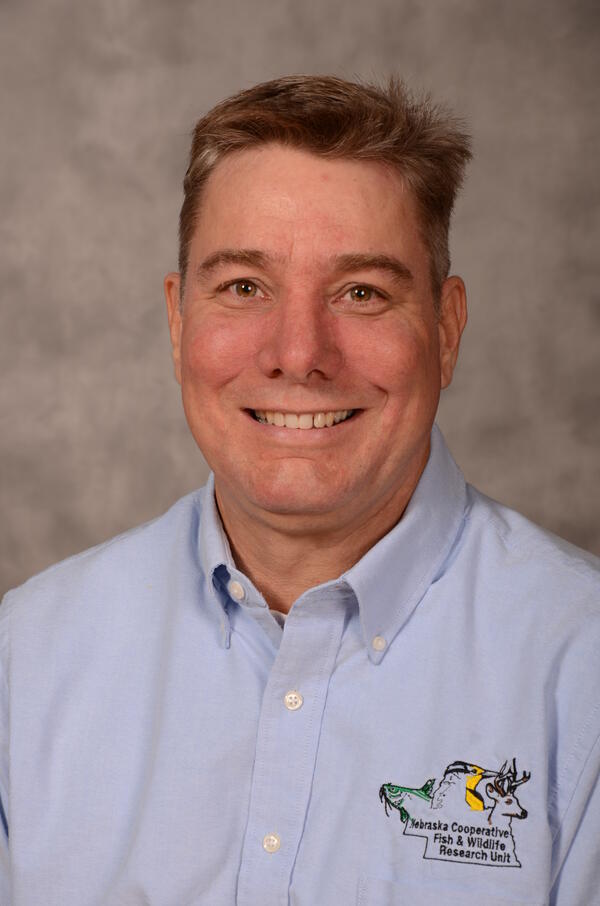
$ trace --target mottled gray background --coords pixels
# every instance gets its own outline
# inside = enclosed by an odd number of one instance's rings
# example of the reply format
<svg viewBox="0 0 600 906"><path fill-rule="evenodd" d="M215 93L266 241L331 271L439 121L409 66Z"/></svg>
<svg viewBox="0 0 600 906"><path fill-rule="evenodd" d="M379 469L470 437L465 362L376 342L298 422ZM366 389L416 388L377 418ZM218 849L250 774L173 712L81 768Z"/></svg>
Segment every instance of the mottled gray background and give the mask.
<svg viewBox="0 0 600 906"><path fill-rule="evenodd" d="M467 281L472 311L455 382L443 402L439 421L469 481L578 544L600 553L598 494L598 153L599 16L597 2L438 0L223 2L188 0L0 0L0 91L2 118L0 177L2 303L0 441L1 495L0 592L57 560L161 513L177 498L204 481L206 468L187 431L171 369L161 280L176 263L176 226L189 132L196 118L216 101L244 86L285 73L308 72L379 78L395 72L451 104L471 122L477 155L453 225L453 269Z"/></svg>

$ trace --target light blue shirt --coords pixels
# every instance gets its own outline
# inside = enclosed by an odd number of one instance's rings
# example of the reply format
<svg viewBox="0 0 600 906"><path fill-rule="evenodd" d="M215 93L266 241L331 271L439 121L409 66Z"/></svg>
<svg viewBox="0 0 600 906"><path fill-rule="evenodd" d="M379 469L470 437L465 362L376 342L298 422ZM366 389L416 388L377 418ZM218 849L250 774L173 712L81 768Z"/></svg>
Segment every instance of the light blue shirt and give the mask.
<svg viewBox="0 0 600 906"><path fill-rule="evenodd" d="M252 582L235 567L214 503L212 481L152 522L47 570L7 595L0 610L1 703L0 722L0 788L6 834L0 826L0 903L4 906L371 906L543 906L593 906L600 903L600 615L596 561L467 486L435 428L430 459L401 522L342 577L304 592L281 628Z"/></svg>

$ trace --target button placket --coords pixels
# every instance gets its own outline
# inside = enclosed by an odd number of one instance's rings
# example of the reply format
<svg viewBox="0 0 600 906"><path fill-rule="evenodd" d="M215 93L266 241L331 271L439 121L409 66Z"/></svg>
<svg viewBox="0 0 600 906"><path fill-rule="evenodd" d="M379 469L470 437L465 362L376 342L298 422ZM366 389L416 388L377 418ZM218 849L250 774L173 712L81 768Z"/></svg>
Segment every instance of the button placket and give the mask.
<svg viewBox="0 0 600 906"><path fill-rule="evenodd" d="M238 882L238 906L253 906L262 899L284 897L289 888L290 878L301 837L311 792L322 719L329 680L334 667L344 625L344 610L335 602L325 599L318 602L320 609L318 621L308 618L287 625L264 693L258 730L249 814ZM289 795L290 775L293 775L294 795ZM275 835L280 843L277 850L271 848L276 846ZM328 614L329 620L324 623L323 612ZM295 686L296 681L302 686L302 693ZM265 833L273 824L277 829ZM278 855L272 858L271 853L276 851Z"/></svg>

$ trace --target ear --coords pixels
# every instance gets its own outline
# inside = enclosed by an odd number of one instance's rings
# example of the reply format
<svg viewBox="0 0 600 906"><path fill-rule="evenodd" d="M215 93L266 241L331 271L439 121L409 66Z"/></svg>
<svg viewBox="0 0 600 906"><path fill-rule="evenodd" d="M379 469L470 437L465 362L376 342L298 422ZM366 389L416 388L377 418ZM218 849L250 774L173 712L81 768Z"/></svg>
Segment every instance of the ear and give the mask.
<svg viewBox="0 0 600 906"><path fill-rule="evenodd" d="M461 277L453 276L446 279L442 285L438 323L441 384L442 389L446 388L451 382L458 355L460 340L467 321L467 307L465 287Z"/></svg>
<svg viewBox="0 0 600 906"><path fill-rule="evenodd" d="M486 783L486 793L491 799L498 800L499 796L492 783Z"/></svg>
<svg viewBox="0 0 600 906"><path fill-rule="evenodd" d="M179 273L174 272L167 274L164 280L164 288L171 341L175 377L179 384L181 384L181 349L182 315L180 295L181 277Z"/></svg>

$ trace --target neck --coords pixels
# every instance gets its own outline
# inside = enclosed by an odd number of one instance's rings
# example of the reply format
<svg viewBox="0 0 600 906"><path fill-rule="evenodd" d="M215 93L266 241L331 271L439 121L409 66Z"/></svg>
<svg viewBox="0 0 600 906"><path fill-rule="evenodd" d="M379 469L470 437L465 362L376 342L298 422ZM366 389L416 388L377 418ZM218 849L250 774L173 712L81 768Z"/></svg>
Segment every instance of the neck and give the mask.
<svg viewBox="0 0 600 906"><path fill-rule="evenodd" d="M419 479L427 458L412 481L399 488L377 507L370 507L367 512L354 513L344 519L337 516L333 525L324 520L319 527L316 519L297 520L289 516L261 511L250 511L240 506L238 501L226 493L215 479L215 496L223 524L228 537L236 566L250 578L272 609L287 613L296 599L308 589L337 578L352 566L400 520Z"/></svg>

